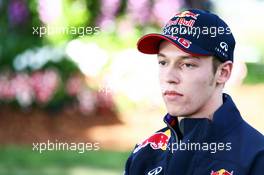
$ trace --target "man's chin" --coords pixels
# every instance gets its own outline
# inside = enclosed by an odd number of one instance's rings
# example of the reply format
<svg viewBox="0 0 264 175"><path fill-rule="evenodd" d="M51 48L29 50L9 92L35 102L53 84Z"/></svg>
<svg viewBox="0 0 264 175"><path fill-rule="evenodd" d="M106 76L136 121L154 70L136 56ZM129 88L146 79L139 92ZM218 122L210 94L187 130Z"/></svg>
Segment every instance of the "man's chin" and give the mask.
<svg viewBox="0 0 264 175"><path fill-rule="evenodd" d="M168 109L168 113L172 116L173 116L177 117L182 115L182 113L181 112L173 111L169 111Z"/></svg>
<svg viewBox="0 0 264 175"><path fill-rule="evenodd" d="M178 111L169 111L168 109L168 113L172 116L182 118L193 118L194 117L194 113L189 113Z"/></svg>
<svg viewBox="0 0 264 175"><path fill-rule="evenodd" d="M186 111L178 111L174 109L175 110L168 110L167 108L168 113L172 116L179 117L185 117L186 115L186 117L192 114L189 113L186 113Z"/></svg>

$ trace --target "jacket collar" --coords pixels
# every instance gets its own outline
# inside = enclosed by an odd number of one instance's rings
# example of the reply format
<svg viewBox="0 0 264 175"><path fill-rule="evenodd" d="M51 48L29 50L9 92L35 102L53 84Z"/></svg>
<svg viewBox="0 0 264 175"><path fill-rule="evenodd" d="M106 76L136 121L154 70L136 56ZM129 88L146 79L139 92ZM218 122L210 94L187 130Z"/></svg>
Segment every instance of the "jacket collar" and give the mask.
<svg viewBox="0 0 264 175"><path fill-rule="evenodd" d="M170 114L166 114L164 118L164 122L171 126L174 130L175 128L176 133L181 132L184 138L184 136L192 132L196 132L193 130L196 130L202 133L208 137L207 139L211 139L219 137L222 137L230 131L243 120L237 108L232 99L229 95L224 93L223 96L223 104L214 112L212 120L211 120L207 118L184 118L179 122L177 117L175 116L171 116Z"/></svg>

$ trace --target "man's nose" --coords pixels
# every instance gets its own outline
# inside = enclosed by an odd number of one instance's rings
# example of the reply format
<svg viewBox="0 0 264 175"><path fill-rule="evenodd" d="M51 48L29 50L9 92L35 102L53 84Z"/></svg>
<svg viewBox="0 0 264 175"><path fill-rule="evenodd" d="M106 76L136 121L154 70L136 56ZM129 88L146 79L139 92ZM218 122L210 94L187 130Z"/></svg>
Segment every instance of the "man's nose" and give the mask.
<svg viewBox="0 0 264 175"><path fill-rule="evenodd" d="M170 68L166 71L165 78L166 83L173 84L179 84L180 82L180 76L178 70L176 70L176 69L172 67Z"/></svg>

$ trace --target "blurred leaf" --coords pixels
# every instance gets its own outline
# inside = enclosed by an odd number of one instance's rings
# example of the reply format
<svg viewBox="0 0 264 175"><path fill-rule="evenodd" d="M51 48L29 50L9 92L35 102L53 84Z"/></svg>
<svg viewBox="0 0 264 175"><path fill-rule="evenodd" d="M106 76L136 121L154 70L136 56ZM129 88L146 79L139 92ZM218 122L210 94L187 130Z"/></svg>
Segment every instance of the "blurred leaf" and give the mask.
<svg viewBox="0 0 264 175"><path fill-rule="evenodd" d="M254 63L246 63L247 69L247 75L243 83L247 84L251 84L264 83L264 64Z"/></svg>

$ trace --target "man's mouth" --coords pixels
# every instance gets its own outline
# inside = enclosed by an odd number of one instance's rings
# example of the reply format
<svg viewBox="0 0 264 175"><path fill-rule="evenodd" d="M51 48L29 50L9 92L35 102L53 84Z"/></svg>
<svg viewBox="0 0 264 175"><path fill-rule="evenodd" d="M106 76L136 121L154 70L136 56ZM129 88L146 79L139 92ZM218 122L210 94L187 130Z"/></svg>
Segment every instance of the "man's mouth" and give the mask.
<svg viewBox="0 0 264 175"><path fill-rule="evenodd" d="M171 90L167 90L162 94L165 96L182 96L184 95L178 92L173 90L169 91Z"/></svg>

